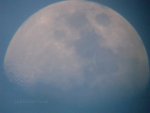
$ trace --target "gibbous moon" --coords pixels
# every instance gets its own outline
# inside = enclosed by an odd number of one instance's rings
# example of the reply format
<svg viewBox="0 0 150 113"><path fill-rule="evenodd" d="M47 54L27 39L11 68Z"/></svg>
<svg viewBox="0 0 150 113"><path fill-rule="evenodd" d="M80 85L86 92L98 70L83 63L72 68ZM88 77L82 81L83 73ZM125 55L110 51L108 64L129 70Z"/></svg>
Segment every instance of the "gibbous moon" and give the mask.
<svg viewBox="0 0 150 113"><path fill-rule="evenodd" d="M60 99L67 99L63 101L69 101L74 100L82 104L87 106L93 103L105 102L105 100L114 100L114 101L139 94L146 88L149 77L148 71L149 72L148 58L143 44L138 34L128 22L121 16L110 8L92 2L84 1L74 1L66 1L54 4L42 9L33 15L26 21L23 24L15 34L10 43L5 58L4 65L7 76L10 81L28 92L33 91L45 94L51 98Z"/></svg>

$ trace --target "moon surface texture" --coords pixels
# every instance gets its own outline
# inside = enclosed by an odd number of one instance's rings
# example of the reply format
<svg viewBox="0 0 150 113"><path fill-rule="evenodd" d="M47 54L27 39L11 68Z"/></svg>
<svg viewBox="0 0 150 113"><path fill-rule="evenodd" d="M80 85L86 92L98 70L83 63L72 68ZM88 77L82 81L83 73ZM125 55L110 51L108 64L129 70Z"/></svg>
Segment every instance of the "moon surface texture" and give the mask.
<svg viewBox="0 0 150 113"><path fill-rule="evenodd" d="M40 10L28 19L19 29L14 36L10 43L5 57L4 66L8 79L15 85L20 87L27 92L45 97L50 101L54 102L53 106L58 106L58 109L62 109L62 113L73 113L68 110L73 109L79 113L89 113L87 110L92 109L96 110L90 113L99 113L102 111L106 111L102 113L107 113L107 110L118 103L123 103L123 100L127 100L138 95L144 91L148 83L149 77L149 68L147 55L143 44L138 34L128 22L120 15L111 9L102 5L92 2L75 0L73 1L67 1L56 3ZM66 108L63 112L62 106ZM72 105L72 107L66 107Z"/></svg>

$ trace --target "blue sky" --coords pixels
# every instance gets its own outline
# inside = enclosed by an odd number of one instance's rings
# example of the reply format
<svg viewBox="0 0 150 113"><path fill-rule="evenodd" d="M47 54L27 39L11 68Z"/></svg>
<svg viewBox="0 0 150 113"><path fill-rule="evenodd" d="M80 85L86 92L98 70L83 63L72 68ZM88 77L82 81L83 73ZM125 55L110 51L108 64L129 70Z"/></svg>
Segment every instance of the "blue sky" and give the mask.
<svg viewBox="0 0 150 113"><path fill-rule="evenodd" d="M16 97L14 91L16 91L16 87L12 86L12 84L8 82L3 70L3 62L6 51L9 43L15 33L22 23L29 17L40 9L46 6L55 2L57 2L60 0L9 0L0 0L0 113L10 113L9 108L10 108L15 111L15 105L11 107L11 103L5 103L6 100L12 97ZM150 37L149 39L150 33L150 6L150 2L147 0L90 0L100 3L109 7L117 11L118 12L130 22L139 34L144 43L146 49L149 57L150 59ZM150 102L150 87L147 92L144 94L145 98L141 100L141 105L141 111L144 113L148 113L150 112L150 108L147 107ZM41 106L43 109L46 108L42 103L41 101ZM22 92L17 92L18 95L22 95ZM34 112L34 108L31 108L31 112L33 110ZM25 107L23 108L20 107L20 109L25 109ZM22 97L18 97L20 98L24 98L24 96ZM142 103L146 103L144 104L142 104Z"/></svg>

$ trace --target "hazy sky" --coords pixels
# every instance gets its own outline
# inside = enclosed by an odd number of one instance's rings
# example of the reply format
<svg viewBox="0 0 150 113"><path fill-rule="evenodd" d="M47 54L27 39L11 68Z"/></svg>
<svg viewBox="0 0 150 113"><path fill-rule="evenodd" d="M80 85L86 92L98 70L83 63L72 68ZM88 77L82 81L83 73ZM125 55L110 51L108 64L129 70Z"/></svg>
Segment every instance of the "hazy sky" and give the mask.
<svg viewBox="0 0 150 113"><path fill-rule="evenodd" d="M9 98L15 97L16 93L15 94L14 91L17 91L15 86L14 88L9 82L8 82L3 70L3 61L5 54L7 48L10 41L20 25L29 17L40 9L46 6L55 2L57 2L60 0L9 0L0 0L0 113L14 113L9 110L9 107L10 109L15 111L15 105L11 107L11 103L5 101L10 99ZM146 0L90 0L100 3L109 7L117 11L131 23L139 34L145 45L149 57L150 59L150 37L149 39L150 33L150 1ZM150 112L150 108L146 107L150 104L150 87L148 91L145 95L145 99L144 99L140 102L146 104L141 104L141 113L148 113ZM23 95L21 93L21 92L17 92L17 94ZM21 98L25 98L23 97L18 97ZM26 109L24 108L19 108L22 109ZM26 111L22 112L26 113ZM44 106L41 107L44 108ZM30 108L33 109L35 108Z"/></svg>

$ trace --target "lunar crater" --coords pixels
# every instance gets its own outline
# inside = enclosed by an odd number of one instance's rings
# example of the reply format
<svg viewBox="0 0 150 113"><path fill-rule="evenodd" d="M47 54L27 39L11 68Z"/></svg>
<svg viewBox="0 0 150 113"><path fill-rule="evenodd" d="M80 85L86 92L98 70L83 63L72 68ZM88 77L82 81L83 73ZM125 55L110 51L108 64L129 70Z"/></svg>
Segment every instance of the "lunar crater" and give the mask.
<svg viewBox="0 0 150 113"><path fill-rule="evenodd" d="M85 28L89 22L88 21L87 16L86 18L86 13L80 12L81 11L77 11L73 13L74 14L68 15L65 17L66 24L70 27L77 29Z"/></svg>
<svg viewBox="0 0 150 113"><path fill-rule="evenodd" d="M95 20L96 18L96 22L102 26L105 26L103 27L110 25L111 23L110 17L106 14L105 13L101 13L101 14L96 15Z"/></svg>

